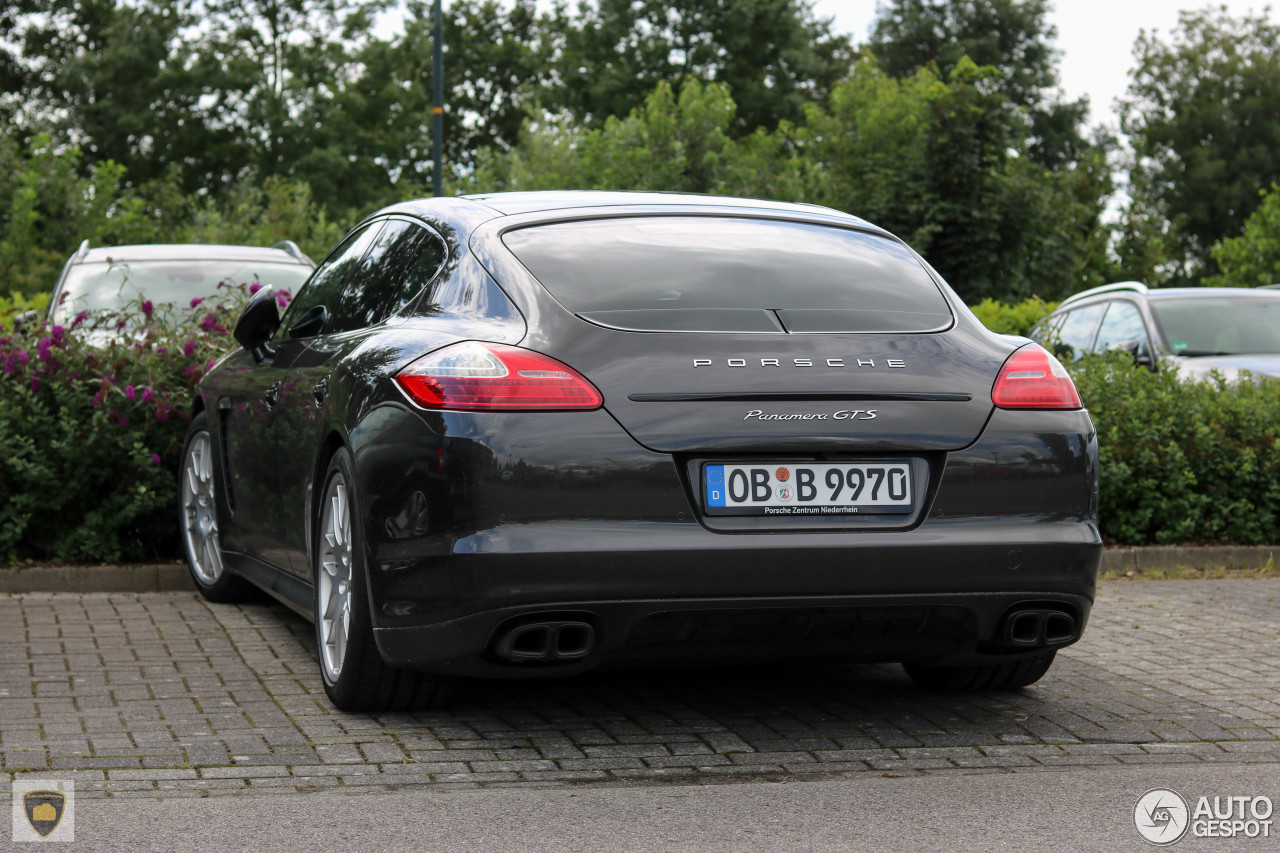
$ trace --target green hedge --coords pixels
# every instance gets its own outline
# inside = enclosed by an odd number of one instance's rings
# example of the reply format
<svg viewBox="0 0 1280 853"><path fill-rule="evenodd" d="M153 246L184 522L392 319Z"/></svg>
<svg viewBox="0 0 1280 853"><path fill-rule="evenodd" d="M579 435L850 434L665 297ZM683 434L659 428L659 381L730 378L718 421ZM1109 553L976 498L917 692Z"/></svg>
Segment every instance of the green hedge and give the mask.
<svg viewBox="0 0 1280 853"><path fill-rule="evenodd" d="M1180 381L1172 369L1155 373L1134 365L1128 356L1091 357L1070 369L1098 430L1101 465L1100 523L1108 543L1133 545L1186 543L1263 544L1280 543L1280 380L1228 382L1217 376L1203 381Z"/></svg>
<svg viewBox="0 0 1280 853"><path fill-rule="evenodd" d="M988 298L971 307L972 311L988 329L1003 334L1027 335L1035 324L1043 317L1052 312L1057 306L1058 302L1047 302L1036 296L1017 303L1007 303Z"/></svg>
<svg viewBox="0 0 1280 853"><path fill-rule="evenodd" d="M72 326L33 327L0 335L0 518L0 561L108 562L176 557L179 553L176 498L179 458L196 385L216 356L232 345L227 329L244 296L235 287L221 300L196 300L178 310L142 301L123 315L78 316Z"/></svg>

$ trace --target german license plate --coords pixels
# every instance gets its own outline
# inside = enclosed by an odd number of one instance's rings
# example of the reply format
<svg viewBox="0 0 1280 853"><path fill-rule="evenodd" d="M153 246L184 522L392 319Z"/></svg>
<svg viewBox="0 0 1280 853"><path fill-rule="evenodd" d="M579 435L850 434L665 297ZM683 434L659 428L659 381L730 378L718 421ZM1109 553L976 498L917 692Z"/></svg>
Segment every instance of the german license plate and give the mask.
<svg viewBox="0 0 1280 853"><path fill-rule="evenodd" d="M705 508L709 515L829 515L910 513L913 508L914 493L911 464L906 459L880 462L850 463L806 462L773 462L722 464L705 464L703 471Z"/></svg>

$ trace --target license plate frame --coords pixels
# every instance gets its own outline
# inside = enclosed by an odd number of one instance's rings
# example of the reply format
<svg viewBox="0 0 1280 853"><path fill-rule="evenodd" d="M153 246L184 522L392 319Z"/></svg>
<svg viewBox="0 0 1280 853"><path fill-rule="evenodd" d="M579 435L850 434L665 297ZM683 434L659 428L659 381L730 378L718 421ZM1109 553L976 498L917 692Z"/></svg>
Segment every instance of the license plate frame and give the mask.
<svg viewBox="0 0 1280 853"><path fill-rule="evenodd" d="M827 518L871 516L905 517L915 514L920 498L920 491L912 458L813 460L771 458L746 460L704 461L700 467L699 490L703 512L709 516L757 516ZM840 471L840 489L836 487L833 471ZM769 499L759 499L765 486L769 491ZM779 491L789 487L789 498ZM816 492L811 497L805 494L809 488ZM767 476L767 482L761 481L761 471Z"/></svg>

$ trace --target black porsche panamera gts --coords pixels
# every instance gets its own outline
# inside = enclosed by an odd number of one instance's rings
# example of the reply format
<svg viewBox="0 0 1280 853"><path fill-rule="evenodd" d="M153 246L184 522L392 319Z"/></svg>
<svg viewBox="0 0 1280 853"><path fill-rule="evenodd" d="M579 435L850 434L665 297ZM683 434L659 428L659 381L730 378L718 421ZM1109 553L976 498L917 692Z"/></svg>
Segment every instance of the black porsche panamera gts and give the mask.
<svg viewBox="0 0 1280 853"><path fill-rule="evenodd" d="M815 206L665 194L559 192L430 199L389 207L359 224L316 270L281 318L268 288L247 305L234 332L243 348L224 357L202 382L184 451L180 515L193 580L207 598L225 602L256 585L315 621L323 687L339 709L389 709L439 702L452 676L569 676L603 664L826 659L901 662L917 683L943 690L1014 689L1041 678L1058 649L1078 639L1089 615L1102 548L1096 521L1098 469L1095 431L1067 373L1037 344L988 333L934 271L899 239L855 217Z"/></svg>

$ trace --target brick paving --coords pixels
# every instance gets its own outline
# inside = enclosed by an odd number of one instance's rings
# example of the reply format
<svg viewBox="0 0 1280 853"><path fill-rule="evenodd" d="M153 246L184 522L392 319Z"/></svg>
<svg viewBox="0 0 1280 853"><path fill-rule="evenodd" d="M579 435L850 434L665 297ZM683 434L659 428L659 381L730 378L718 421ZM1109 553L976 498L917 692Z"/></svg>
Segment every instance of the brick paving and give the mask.
<svg viewBox="0 0 1280 853"><path fill-rule="evenodd" d="M277 604L209 605L193 593L0 595L0 790L8 791L16 774L75 779L79 797L167 797L428 785L445 788L685 783L746 779L1037 771L1054 768L1155 763L1280 763L1280 579L1116 582L1105 584L1084 641L1064 651L1044 681L1017 694L942 697L916 689L897 666L833 666L751 670L614 672L561 681L468 683L450 709L384 716L335 712L320 688L311 626Z"/></svg>

